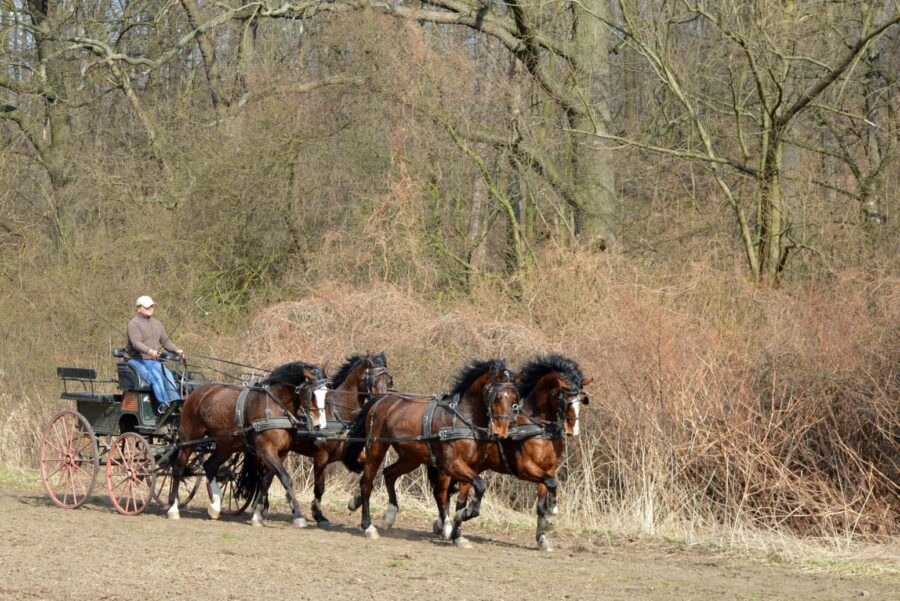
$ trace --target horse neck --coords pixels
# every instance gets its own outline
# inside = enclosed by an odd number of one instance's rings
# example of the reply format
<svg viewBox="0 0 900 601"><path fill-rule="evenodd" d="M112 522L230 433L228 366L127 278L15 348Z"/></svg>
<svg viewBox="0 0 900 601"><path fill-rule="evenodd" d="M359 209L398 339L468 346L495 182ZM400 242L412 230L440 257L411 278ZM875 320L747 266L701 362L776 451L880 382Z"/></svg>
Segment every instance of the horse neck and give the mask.
<svg viewBox="0 0 900 601"><path fill-rule="evenodd" d="M330 395L334 400L330 405L332 410L335 415L343 419L347 419L351 418L353 413L362 405L363 395L359 390L359 385L361 377L358 369L354 369L337 388L332 390L338 394Z"/></svg>
<svg viewBox="0 0 900 601"><path fill-rule="evenodd" d="M269 386L269 393L273 396L291 413L296 413L299 409L299 402L296 401L297 396L292 393L293 387L285 384L274 384ZM261 405L264 406L267 401L272 402L268 395L263 395L264 399L261 399Z"/></svg>
<svg viewBox="0 0 900 601"><path fill-rule="evenodd" d="M556 416L556 412L552 406L550 398L555 386L547 378L542 378L529 396L523 402L523 408L534 417L540 418L546 420L553 420Z"/></svg>
<svg viewBox="0 0 900 601"><path fill-rule="evenodd" d="M466 418L470 420L477 425L487 425L489 409L488 405L488 401L483 393L487 382L480 386L476 384L469 388L461 397L458 406L459 412Z"/></svg>

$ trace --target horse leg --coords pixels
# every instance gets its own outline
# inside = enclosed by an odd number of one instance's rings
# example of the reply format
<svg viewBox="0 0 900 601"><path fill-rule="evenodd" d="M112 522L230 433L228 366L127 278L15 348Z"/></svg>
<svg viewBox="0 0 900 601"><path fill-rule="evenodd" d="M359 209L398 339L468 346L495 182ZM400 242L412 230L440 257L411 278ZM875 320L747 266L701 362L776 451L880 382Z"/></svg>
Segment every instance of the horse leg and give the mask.
<svg viewBox="0 0 900 601"><path fill-rule="evenodd" d="M452 479L445 473L440 471L436 467L429 466L427 469L428 477L432 487L432 491L437 507L439 516L433 525L433 533L436 535L443 535L446 540L450 538L452 524L449 518L449 505L451 494Z"/></svg>
<svg viewBox="0 0 900 601"><path fill-rule="evenodd" d="M312 516L316 521L318 527L326 529L331 528L331 523L323 513L321 500L325 489L325 472L329 462L330 454L327 450L321 450L313 456L314 468L314 499L311 505L311 512Z"/></svg>
<svg viewBox="0 0 900 601"><path fill-rule="evenodd" d="M219 468L226 458L215 452L204 462L203 466L207 479L207 491L210 498L210 504L208 507L208 514L214 520L219 518L221 511L222 494L217 480L217 476Z"/></svg>
<svg viewBox="0 0 900 601"><path fill-rule="evenodd" d="M261 450L257 447L259 460L270 470L277 474L279 479L286 491L287 497L291 505L294 525L299 528L307 528L307 521L294 492L292 480L279 457L268 448Z"/></svg>
<svg viewBox="0 0 900 601"><path fill-rule="evenodd" d="M251 525L259 527L263 526L264 516L267 512L269 505L268 496L268 492L275 474L272 470L266 469L260 474L258 486L257 486L252 503L253 510L251 520Z"/></svg>
<svg viewBox="0 0 900 601"><path fill-rule="evenodd" d="M374 478L388 448L384 443L373 443L367 451L365 466L360 481L360 491L362 511L361 522L361 528L367 537L373 539L379 538L377 528L372 524L370 510L370 496L373 488Z"/></svg>
<svg viewBox="0 0 900 601"><path fill-rule="evenodd" d="M460 462L449 471L452 476L460 482L461 491L457 501L457 510L454 515L453 526L451 533L451 537L455 545L464 548L471 548L471 543L461 535L461 525L463 521L476 517L479 513L481 500L486 489L483 479L469 466ZM465 506L465 497L462 493L464 485L469 485L475 489L476 495L469 506Z"/></svg>
<svg viewBox="0 0 900 601"><path fill-rule="evenodd" d="M384 481L388 492L388 507L382 517L380 525L383 529L390 529L394 524L399 508L395 485L397 479L401 476L412 471L421 464L413 457L408 455L399 457L398 461L383 470Z"/></svg>
<svg viewBox="0 0 900 601"><path fill-rule="evenodd" d="M552 520L549 516L558 511L555 500L556 496L556 491L558 484L556 478L548 475L543 482L537 484L538 500L536 505L537 517L536 542L541 550L549 552L555 550L547 536L547 531L552 528Z"/></svg>
<svg viewBox="0 0 900 601"><path fill-rule="evenodd" d="M176 456L172 471L172 479L170 491L168 499L169 507L167 514L167 518L175 520L181 519L178 504L178 491L185 467L194 449L193 445L180 448Z"/></svg>

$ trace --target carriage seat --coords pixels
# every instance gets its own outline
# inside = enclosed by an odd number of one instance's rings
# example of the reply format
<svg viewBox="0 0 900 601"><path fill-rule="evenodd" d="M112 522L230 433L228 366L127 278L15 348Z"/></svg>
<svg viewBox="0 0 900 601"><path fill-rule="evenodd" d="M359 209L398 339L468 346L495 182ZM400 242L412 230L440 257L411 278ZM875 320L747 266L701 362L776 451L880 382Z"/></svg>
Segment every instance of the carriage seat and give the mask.
<svg viewBox="0 0 900 601"><path fill-rule="evenodd" d="M152 392L152 387L149 382L140 377L136 371L124 360L124 348L115 348L112 352L113 356L123 359L117 365L117 371L119 388L124 391L131 391Z"/></svg>

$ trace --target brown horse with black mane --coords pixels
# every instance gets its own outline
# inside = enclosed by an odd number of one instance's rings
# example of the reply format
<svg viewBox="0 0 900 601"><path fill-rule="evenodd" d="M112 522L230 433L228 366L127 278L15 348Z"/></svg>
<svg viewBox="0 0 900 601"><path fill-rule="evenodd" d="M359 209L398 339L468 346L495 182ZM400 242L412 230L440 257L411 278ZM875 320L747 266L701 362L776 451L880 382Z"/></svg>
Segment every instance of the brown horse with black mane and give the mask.
<svg viewBox="0 0 900 601"><path fill-rule="evenodd" d="M325 398L328 386L323 371L317 366L301 362L295 362L276 367L264 381L245 387L222 384L210 384L194 390L185 400L182 410L178 438L182 445L175 459L172 486L170 492L168 518L179 519L177 491L185 466L198 443L213 440L216 447L203 465L207 479L211 503L208 510L211 518L218 519L221 509L221 493L217 480L218 468L236 451L250 451L256 458L247 465L261 464L263 468L277 474L285 488L292 507L294 524L298 527L306 527L306 519L294 494L291 478L283 464L297 431L312 431L326 426Z"/></svg>
<svg viewBox="0 0 900 601"><path fill-rule="evenodd" d="M551 516L558 513L556 499L558 483L555 475L565 450L565 437L580 434L580 407L589 403L589 399L583 388L593 380L584 378L577 362L558 354L551 354L536 358L525 365L518 378L518 388L522 404L507 439L492 442L480 463L473 467L479 472L489 469L501 473L514 475L519 479L537 483L538 492L536 541L542 550L553 551L546 532L551 526ZM463 542L458 518L451 524L449 517L449 503L450 489L455 479L446 472L431 468L429 474L440 516L434 526L435 534L443 532L445 538ZM470 486L461 481L455 515L470 519L478 514L477 508L464 511Z"/></svg>
<svg viewBox="0 0 900 601"><path fill-rule="evenodd" d="M476 495L470 510L477 512L485 489L484 483L472 466L480 464L492 438L507 436L510 417L518 401L518 393L505 361L496 360L474 361L461 370L449 395L429 401L404 395L389 394L366 405L357 417L350 432L350 440L344 449L343 462L350 470L363 473L360 482L360 493L348 506L352 510L362 504L361 527L369 538L378 538L377 528L371 522L369 502L375 476L389 448L393 448L398 454L397 461L383 470L390 504L382 520L382 527L391 528L399 510L395 486L396 479L423 464L435 466L455 480L475 487ZM365 461L359 458L365 446Z"/></svg>
<svg viewBox="0 0 900 601"><path fill-rule="evenodd" d="M360 409L374 397L386 394L393 383L385 353L368 353L349 356L332 378L332 389L326 393L326 427L319 432L326 438L312 437L306 432L296 432L291 447L291 451L313 458L314 478L314 499L311 505L311 513L320 528L330 528L330 522L322 512L322 498L325 488L325 469L328 465L341 459L345 440L340 436L348 430ZM263 508L268 506L267 494L274 473L269 472L263 480L261 491ZM253 525L262 523L263 519L257 502L252 520Z"/></svg>

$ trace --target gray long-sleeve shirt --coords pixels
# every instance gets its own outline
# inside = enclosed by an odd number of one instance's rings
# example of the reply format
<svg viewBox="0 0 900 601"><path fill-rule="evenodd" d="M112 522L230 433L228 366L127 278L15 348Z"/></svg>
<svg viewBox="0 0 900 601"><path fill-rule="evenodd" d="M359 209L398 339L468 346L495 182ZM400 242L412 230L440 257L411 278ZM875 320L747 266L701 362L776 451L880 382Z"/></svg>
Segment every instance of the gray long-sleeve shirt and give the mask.
<svg viewBox="0 0 900 601"><path fill-rule="evenodd" d="M152 358L148 353L152 350L158 350L162 347L172 352L177 351L177 347L169 338L161 322L155 318L136 315L129 323L127 327L128 340L126 346L126 358Z"/></svg>

